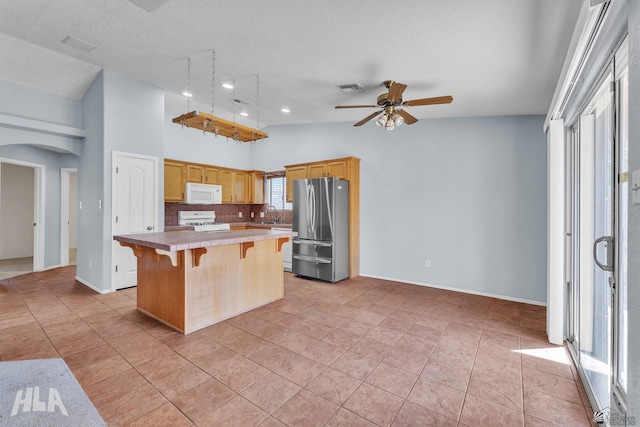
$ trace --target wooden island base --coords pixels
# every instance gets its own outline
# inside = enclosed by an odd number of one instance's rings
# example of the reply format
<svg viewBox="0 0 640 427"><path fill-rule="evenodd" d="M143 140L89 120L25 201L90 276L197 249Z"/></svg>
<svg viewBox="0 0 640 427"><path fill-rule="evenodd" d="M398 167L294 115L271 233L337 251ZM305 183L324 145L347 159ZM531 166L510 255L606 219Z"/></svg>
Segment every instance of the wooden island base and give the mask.
<svg viewBox="0 0 640 427"><path fill-rule="evenodd" d="M290 237L271 239L171 251L120 241L121 245L131 247L137 258L137 302L138 310L186 334L282 298L284 294L284 275L282 265L282 246Z"/></svg>

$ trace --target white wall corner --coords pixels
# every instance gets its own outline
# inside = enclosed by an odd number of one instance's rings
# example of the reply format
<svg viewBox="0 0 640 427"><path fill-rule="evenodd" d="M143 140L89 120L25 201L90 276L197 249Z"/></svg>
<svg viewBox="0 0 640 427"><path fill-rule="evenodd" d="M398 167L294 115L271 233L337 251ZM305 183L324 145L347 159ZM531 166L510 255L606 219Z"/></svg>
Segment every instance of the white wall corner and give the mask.
<svg viewBox="0 0 640 427"><path fill-rule="evenodd" d="M564 337L565 301L564 268L565 212L565 132L563 119L550 120L547 138L548 163L547 168L547 264L547 333L549 342L555 344L562 345Z"/></svg>

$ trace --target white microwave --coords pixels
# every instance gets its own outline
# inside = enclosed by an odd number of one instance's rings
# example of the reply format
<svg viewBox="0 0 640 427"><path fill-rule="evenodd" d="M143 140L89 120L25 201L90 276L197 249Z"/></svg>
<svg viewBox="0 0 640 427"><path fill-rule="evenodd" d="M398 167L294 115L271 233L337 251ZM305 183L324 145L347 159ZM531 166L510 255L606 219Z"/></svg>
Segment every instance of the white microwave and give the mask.
<svg viewBox="0 0 640 427"><path fill-rule="evenodd" d="M186 183L185 190L185 203L190 204L222 204L222 186L220 185L192 183Z"/></svg>

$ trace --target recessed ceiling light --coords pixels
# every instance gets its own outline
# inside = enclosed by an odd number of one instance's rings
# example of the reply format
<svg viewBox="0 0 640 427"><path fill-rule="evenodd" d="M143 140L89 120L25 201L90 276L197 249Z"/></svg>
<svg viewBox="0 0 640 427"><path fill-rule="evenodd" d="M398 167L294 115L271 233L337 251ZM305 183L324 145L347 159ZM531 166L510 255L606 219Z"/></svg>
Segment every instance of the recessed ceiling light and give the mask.
<svg viewBox="0 0 640 427"><path fill-rule="evenodd" d="M67 35L62 41L64 43L77 49L81 50L85 52L90 52L96 48L96 46L90 43L75 37Z"/></svg>
<svg viewBox="0 0 640 427"><path fill-rule="evenodd" d="M133 3L149 12L151 12L169 2L169 0L129 0Z"/></svg>
<svg viewBox="0 0 640 427"><path fill-rule="evenodd" d="M228 89L232 89L235 87L232 84L228 83L224 83L223 82L222 87Z"/></svg>
<svg viewBox="0 0 640 427"><path fill-rule="evenodd" d="M287 108L283 108L282 107L281 112L286 113L290 113L290 110Z"/></svg>

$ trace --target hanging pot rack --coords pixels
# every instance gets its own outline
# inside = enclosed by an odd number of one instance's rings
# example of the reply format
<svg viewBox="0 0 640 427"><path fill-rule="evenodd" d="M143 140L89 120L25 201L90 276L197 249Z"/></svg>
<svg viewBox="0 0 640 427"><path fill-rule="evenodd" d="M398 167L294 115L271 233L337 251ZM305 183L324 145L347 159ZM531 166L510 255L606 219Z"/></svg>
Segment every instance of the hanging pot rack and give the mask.
<svg viewBox="0 0 640 427"><path fill-rule="evenodd" d="M251 142L266 138L268 138L268 134L262 131L235 123L203 112L191 111L173 119L174 123L208 132L233 139L237 141L246 142Z"/></svg>
<svg viewBox="0 0 640 427"><path fill-rule="evenodd" d="M241 125L235 122L235 102L233 113L233 122L214 116L215 96L215 48L211 52L212 57L211 72L212 70L211 89L211 114L200 112L190 111L191 83L191 58L187 56L187 89L184 94L187 98L187 113L173 119L172 122L180 125L198 129L203 131L203 133L209 132L218 135L233 139L238 142L252 142L263 139L268 137L268 134L257 129ZM258 106L257 115L259 127L259 103L260 81L259 75L256 75L256 89L258 100ZM234 84L234 101L235 99L235 86Z"/></svg>

